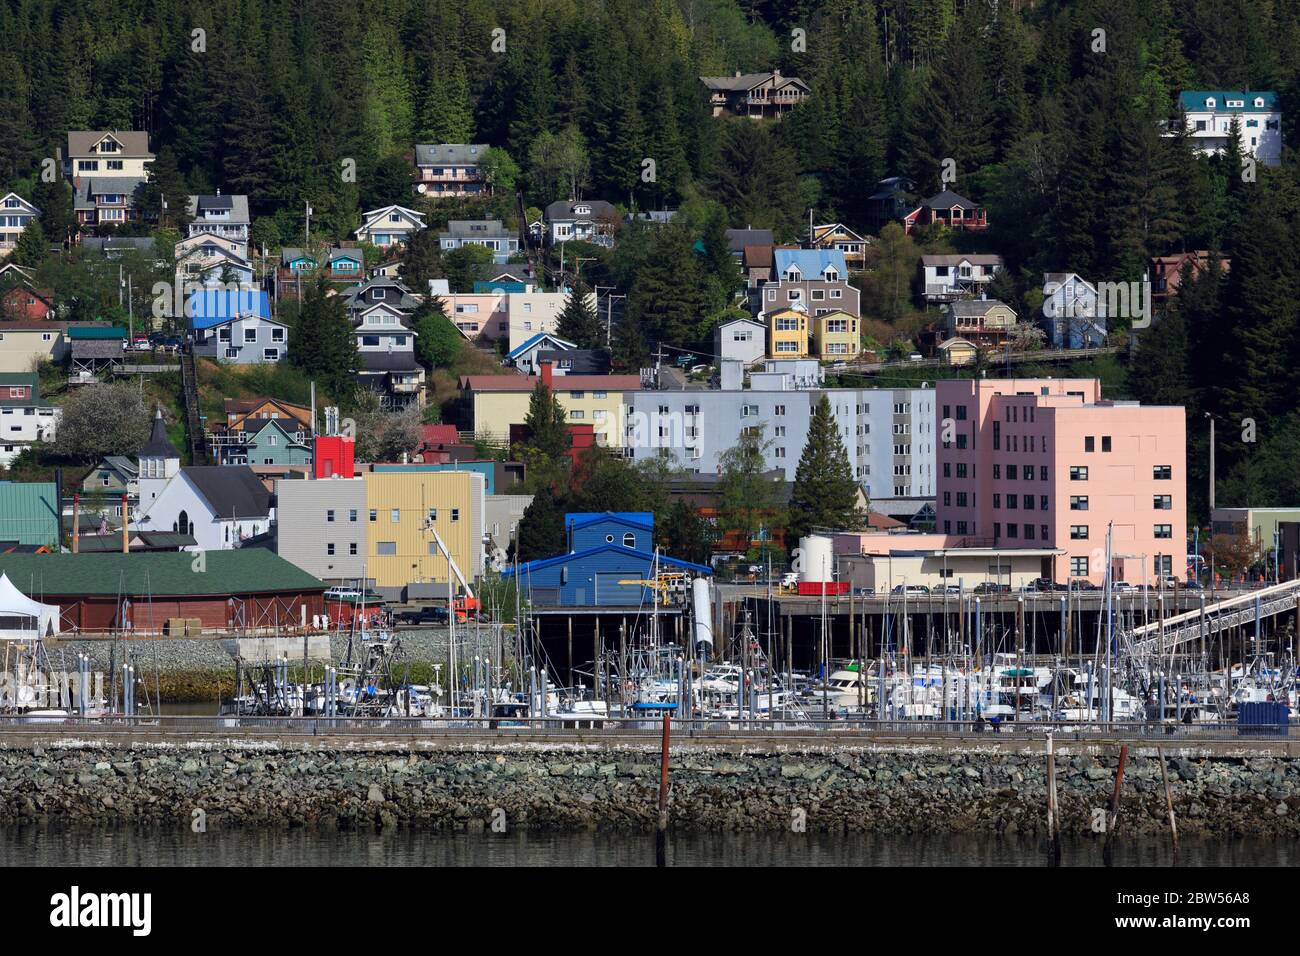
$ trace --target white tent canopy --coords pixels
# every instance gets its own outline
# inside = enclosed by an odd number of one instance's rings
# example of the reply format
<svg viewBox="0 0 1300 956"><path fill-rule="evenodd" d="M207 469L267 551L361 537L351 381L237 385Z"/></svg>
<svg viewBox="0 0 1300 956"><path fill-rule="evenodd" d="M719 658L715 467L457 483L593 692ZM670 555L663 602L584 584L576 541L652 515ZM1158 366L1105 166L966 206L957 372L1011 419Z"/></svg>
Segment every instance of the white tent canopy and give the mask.
<svg viewBox="0 0 1300 956"><path fill-rule="evenodd" d="M4 573L0 572L0 640L29 640L58 633L60 628L60 608L56 605L46 605L25 596Z"/></svg>

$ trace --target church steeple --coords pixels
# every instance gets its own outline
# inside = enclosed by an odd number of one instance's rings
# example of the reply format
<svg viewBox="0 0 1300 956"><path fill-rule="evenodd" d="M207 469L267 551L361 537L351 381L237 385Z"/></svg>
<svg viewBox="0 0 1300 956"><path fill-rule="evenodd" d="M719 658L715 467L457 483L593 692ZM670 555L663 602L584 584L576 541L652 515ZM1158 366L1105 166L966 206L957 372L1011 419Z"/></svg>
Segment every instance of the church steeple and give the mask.
<svg viewBox="0 0 1300 956"><path fill-rule="evenodd" d="M156 408L150 438L139 452L139 477L142 482L141 505L146 506L153 496L146 494L142 483L151 480L157 480L160 484L176 475L180 468L180 453L168 439L164 422L160 409ZM158 489L151 489L155 494Z"/></svg>

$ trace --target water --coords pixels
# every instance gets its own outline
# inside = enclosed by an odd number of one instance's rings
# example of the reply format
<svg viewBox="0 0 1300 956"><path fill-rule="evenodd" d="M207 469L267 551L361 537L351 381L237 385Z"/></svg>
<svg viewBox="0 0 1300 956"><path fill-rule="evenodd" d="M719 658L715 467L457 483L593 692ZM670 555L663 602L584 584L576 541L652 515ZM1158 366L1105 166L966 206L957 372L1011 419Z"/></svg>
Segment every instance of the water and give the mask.
<svg viewBox="0 0 1300 956"><path fill-rule="evenodd" d="M82 829L23 827L0 830L0 857L9 866L444 866L589 866L618 867L655 865L653 836L595 832L538 834L442 833L410 829L363 832L266 829L235 829L197 834L185 829L88 828ZM1043 844L1036 839L985 835L893 835L809 832L804 834L702 833L676 834L669 840L668 865L701 866L1046 866ZM1300 862L1300 841L1244 840L1183 838L1179 866L1293 866ZM1118 838L1114 847L1114 866L1168 866L1174 863L1169 841L1158 837ZM1102 866L1101 843L1083 837L1063 841L1061 864L1067 866Z"/></svg>

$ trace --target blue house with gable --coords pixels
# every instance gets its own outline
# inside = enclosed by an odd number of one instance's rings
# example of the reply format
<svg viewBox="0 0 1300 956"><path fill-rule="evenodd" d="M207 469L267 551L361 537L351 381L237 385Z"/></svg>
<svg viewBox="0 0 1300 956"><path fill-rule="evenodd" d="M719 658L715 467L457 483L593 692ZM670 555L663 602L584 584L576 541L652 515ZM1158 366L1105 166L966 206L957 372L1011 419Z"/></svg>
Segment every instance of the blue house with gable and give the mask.
<svg viewBox="0 0 1300 956"><path fill-rule="evenodd" d="M650 579L655 567L653 514L644 512L606 513L566 513L565 524L569 553L533 561L518 566L519 583L535 606L572 608L648 606L653 600L650 589L636 582ZM660 554L657 559L659 571L681 571L693 576L712 574L711 568ZM512 579L517 569L508 568L502 575Z"/></svg>
<svg viewBox="0 0 1300 956"><path fill-rule="evenodd" d="M193 354L235 364L273 364L285 358L288 351L288 325L272 318L267 292L249 288L214 288L194 290L186 304L186 316L194 345Z"/></svg>

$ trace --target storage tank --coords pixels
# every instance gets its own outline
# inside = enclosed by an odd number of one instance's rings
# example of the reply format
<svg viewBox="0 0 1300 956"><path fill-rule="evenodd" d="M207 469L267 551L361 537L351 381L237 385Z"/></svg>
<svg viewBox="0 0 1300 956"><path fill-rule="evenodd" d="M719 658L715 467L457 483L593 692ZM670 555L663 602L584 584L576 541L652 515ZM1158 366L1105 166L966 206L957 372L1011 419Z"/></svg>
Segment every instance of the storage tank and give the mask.
<svg viewBox="0 0 1300 956"><path fill-rule="evenodd" d="M799 544L800 554L799 559L800 564L799 583L816 583L821 584L831 582L834 578L835 565L832 538L820 535L811 535L800 539Z"/></svg>
<svg viewBox="0 0 1300 956"><path fill-rule="evenodd" d="M712 627L711 605L708 579L701 576L693 579L692 590L694 625L694 643L696 647L702 644L708 645L711 649L714 643Z"/></svg>

